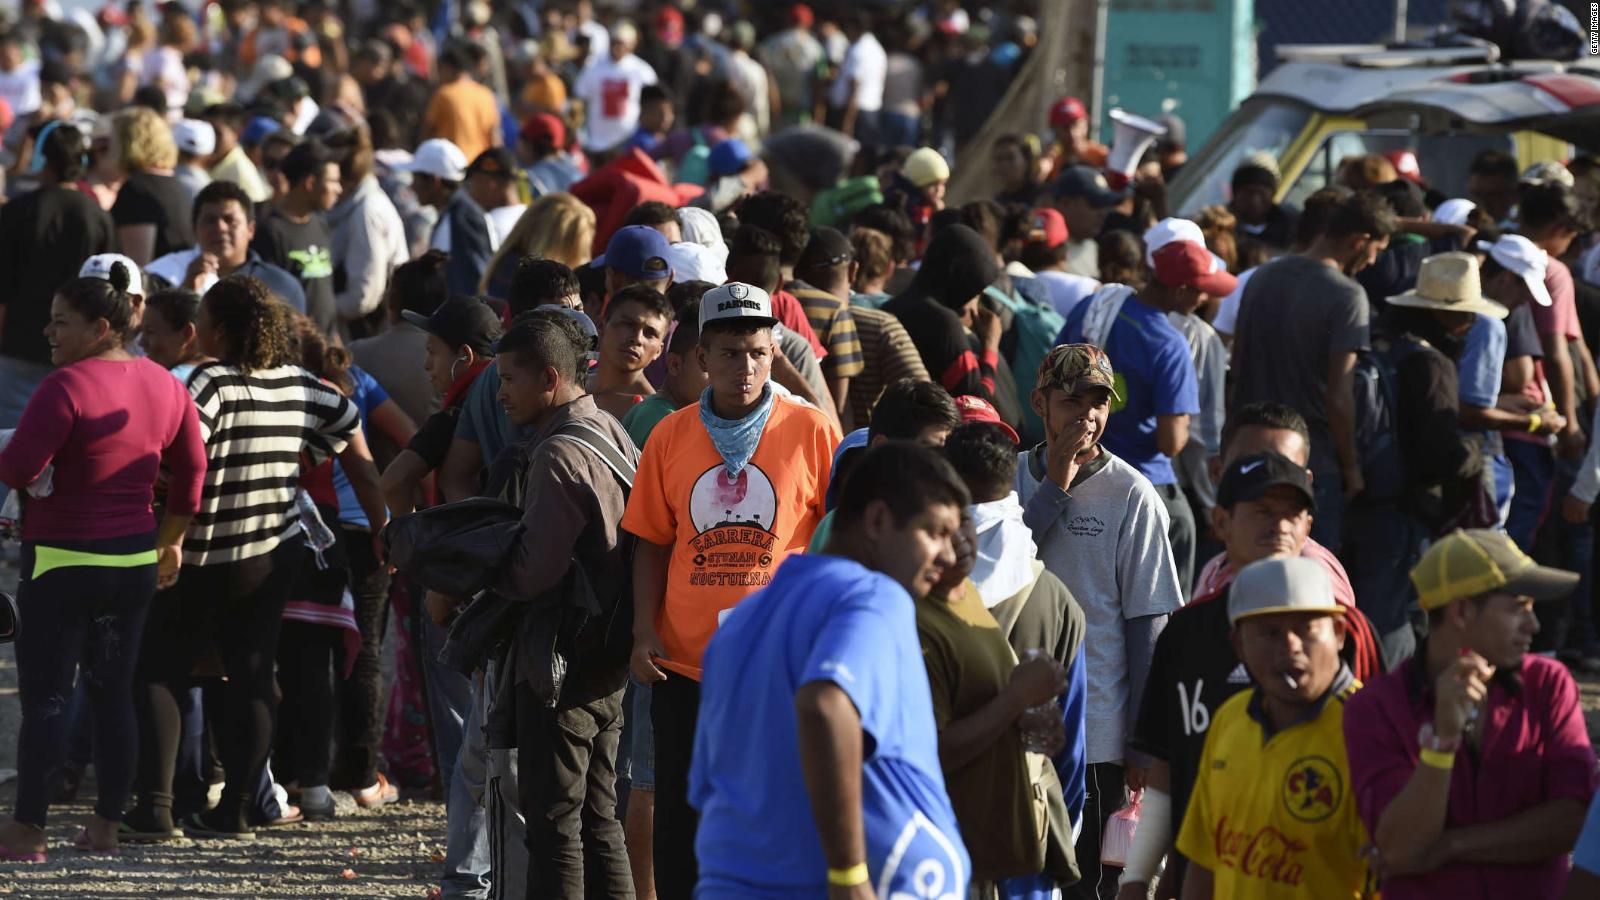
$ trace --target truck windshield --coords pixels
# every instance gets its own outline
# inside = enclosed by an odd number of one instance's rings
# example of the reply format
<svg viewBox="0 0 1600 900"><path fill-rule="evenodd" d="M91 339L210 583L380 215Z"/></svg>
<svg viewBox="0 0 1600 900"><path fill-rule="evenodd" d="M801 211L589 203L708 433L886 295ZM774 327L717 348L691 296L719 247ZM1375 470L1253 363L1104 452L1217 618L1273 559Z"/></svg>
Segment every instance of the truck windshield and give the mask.
<svg viewBox="0 0 1600 900"><path fill-rule="evenodd" d="M1301 133L1311 115L1310 107L1282 97L1257 96L1248 99L1196 157L1187 162L1169 187L1169 201L1175 215L1192 217L1208 204L1227 204L1232 171L1254 153L1266 153L1277 159Z"/></svg>

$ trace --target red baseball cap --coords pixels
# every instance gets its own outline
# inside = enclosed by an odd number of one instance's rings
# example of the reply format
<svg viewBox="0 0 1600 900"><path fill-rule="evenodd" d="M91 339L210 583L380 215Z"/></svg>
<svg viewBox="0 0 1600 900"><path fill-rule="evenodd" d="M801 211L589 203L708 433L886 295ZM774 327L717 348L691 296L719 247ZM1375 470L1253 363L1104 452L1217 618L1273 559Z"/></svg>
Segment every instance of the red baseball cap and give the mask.
<svg viewBox="0 0 1600 900"><path fill-rule="evenodd" d="M814 13L806 3L795 3L788 10L788 21L791 27L806 29L810 28L814 23Z"/></svg>
<svg viewBox="0 0 1600 900"><path fill-rule="evenodd" d="M1410 150L1398 150L1384 154L1395 167L1397 174L1402 178L1422 185L1423 179L1418 160L1414 152Z"/></svg>
<svg viewBox="0 0 1600 900"><path fill-rule="evenodd" d="M1238 280L1225 269L1213 254L1203 245L1192 241L1178 240L1161 247L1153 255L1155 277L1163 284L1172 287L1193 287L1215 297L1221 297L1233 292Z"/></svg>
<svg viewBox="0 0 1600 900"><path fill-rule="evenodd" d="M1069 229L1060 212L1052 208L1035 208L1030 215L1030 225L1026 237L1028 243L1041 245L1048 249L1057 248L1069 239Z"/></svg>
<svg viewBox="0 0 1600 900"><path fill-rule="evenodd" d="M1052 128L1066 127L1078 120L1087 118L1087 112L1082 102L1077 98L1070 96L1064 96L1051 107L1049 115L1049 123Z"/></svg>
<svg viewBox="0 0 1600 900"><path fill-rule="evenodd" d="M964 424L971 423L985 423L997 426L1005 433L1014 444L1020 444L1020 438L1016 431L1002 419L993 405L979 396L963 395L954 398Z"/></svg>
<svg viewBox="0 0 1600 900"><path fill-rule="evenodd" d="M682 41L685 35L685 20L682 12L674 6L664 6L657 13L654 20L654 25L657 36L661 41L670 44L676 44Z"/></svg>
<svg viewBox="0 0 1600 900"><path fill-rule="evenodd" d="M560 150L566 146L566 128L560 118L550 113L535 113L525 120L521 129L521 136L532 144L548 146Z"/></svg>

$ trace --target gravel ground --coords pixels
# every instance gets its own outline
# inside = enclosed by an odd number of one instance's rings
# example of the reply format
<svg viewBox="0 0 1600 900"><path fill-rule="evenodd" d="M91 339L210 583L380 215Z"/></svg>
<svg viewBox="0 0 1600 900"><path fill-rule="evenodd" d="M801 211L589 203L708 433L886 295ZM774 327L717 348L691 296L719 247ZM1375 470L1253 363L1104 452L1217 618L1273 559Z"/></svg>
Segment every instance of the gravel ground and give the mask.
<svg viewBox="0 0 1600 900"><path fill-rule="evenodd" d="M43 864L0 863L0 897L39 898L218 898L222 897L421 898L436 879L445 839L444 805L421 794L404 793L400 803L376 810L360 810L347 793L335 793L340 815L333 820L261 831L253 843L179 841L164 845L124 847L122 858L85 857L70 848L79 823L91 815L93 792L92 775L79 792L80 801L51 808L50 860ZM14 767L19 713L16 666L10 644L0 646L0 783L0 818L8 819L15 795L15 780L6 781ZM0 562L0 589L14 590L16 570Z"/></svg>
<svg viewBox="0 0 1600 900"><path fill-rule="evenodd" d="M88 799L52 809L50 861L44 864L0 864L0 897L39 898L150 898L295 897L422 898L437 874L446 834L443 804L408 793L399 804L376 810L359 810L347 794L337 794L341 816L331 821L262 831L253 843L226 844L185 841L147 847L127 847L120 859L87 858L69 849L76 827L92 810ZM0 779L15 766L15 737L19 718L15 665L10 645L0 645ZM1592 739L1600 745L1600 678L1581 679L1582 701ZM0 785L0 812L8 814L15 794L15 782ZM0 588L15 584L15 570L0 564ZM92 783L86 783L80 797L93 797Z"/></svg>

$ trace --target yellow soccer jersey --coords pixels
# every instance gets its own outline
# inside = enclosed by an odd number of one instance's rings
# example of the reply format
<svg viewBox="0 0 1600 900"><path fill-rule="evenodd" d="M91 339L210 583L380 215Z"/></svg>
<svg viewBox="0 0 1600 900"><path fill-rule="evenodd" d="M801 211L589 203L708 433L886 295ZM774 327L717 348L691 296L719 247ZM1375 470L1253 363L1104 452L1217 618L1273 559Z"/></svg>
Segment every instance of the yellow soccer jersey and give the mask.
<svg viewBox="0 0 1600 900"><path fill-rule="evenodd" d="M1361 849L1369 842L1352 796L1342 723L1344 700L1360 686L1351 680L1327 699L1316 717L1264 739L1264 729L1249 708L1256 688L1233 696L1218 709L1206 739L1195 789L1179 832L1177 847L1191 860L1213 871L1215 896L1243 900L1280 900L1284 898L1363 897L1368 870Z"/></svg>

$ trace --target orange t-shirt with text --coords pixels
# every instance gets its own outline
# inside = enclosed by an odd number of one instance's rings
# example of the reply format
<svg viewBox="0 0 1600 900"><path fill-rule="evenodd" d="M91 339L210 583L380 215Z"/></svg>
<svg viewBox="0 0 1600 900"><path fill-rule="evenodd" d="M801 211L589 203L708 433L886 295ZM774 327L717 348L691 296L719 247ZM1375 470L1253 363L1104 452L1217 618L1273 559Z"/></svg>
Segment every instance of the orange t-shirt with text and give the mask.
<svg viewBox="0 0 1600 900"><path fill-rule="evenodd" d="M469 163L492 146L493 136L500 126L499 106L492 91L469 78L438 87L424 115L430 136L450 140L460 148Z"/></svg>
<svg viewBox="0 0 1600 900"><path fill-rule="evenodd" d="M682 408L660 422L646 445L621 526L643 540L672 547L665 592L655 625L669 659L658 661L663 668L699 681L702 655L719 623L719 615L767 584L787 554L804 551L825 511L825 500L833 452L841 437L831 421L813 407L778 395L755 453L737 480L730 480L700 416L699 403Z"/></svg>

